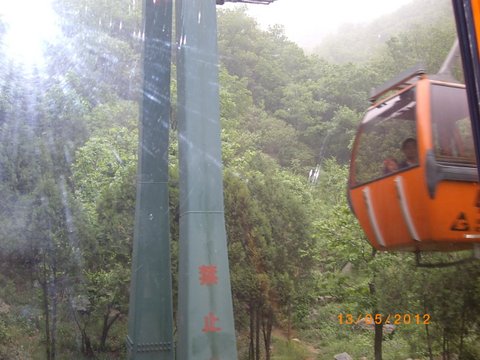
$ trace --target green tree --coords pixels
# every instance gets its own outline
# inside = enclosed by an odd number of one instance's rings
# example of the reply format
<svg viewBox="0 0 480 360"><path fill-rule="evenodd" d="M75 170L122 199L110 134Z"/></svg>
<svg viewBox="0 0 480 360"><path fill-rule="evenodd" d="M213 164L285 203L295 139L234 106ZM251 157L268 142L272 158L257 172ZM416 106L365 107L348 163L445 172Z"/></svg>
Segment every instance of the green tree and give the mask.
<svg viewBox="0 0 480 360"><path fill-rule="evenodd" d="M236 307L239 311L237 322L249 328L249 358L260 359L261 353L260 337L263 333L263 346L266 358L270 358L271 333L274 324L290 328L294 319L301 319L301 314L296 310L305 308L310 300L308 296L308 284L312 282L311 273L313 258L312 250L314 240L309 233L311 198L305 194L305 185L296 177L281 171L275 163L258 154L244 167L230 168L226 171L225 182L225 196L227 229L232 277L232 285Z"/></svg>

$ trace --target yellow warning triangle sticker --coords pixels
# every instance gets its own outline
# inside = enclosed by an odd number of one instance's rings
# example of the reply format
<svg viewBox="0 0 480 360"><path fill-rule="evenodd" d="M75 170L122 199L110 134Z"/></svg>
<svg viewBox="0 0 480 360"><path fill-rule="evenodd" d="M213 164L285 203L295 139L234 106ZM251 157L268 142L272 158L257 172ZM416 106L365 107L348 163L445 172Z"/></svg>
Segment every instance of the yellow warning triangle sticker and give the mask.
<svg viewBox="0 0 480 360"><path fill-rule="evenodd" d="M450 230L455 231L468 231L470 228L468 221L465 214L462 212L460 212L460 213L455 220L450 228Z"/></svg>

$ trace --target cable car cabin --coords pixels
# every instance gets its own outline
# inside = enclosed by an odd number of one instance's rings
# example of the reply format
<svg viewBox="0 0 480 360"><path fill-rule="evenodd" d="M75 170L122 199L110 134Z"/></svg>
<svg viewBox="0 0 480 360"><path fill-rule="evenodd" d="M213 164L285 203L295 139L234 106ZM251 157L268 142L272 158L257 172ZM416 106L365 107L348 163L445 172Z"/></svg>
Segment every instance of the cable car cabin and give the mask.
<svg viewBox="0 0 480 360"><path fill-rule="evenodd" d="M351 162L348 195L353 210L372 245L378 250L419 251L453 251L474 248L474 244L480 242L480 197L475 155L465 89L464 85L431 80L420 70L391 85L387 85L371 99L373 105L368 109L359 129L355 140ZM378 101L378 97L393 90L397 92L391 96Z"/></svg>

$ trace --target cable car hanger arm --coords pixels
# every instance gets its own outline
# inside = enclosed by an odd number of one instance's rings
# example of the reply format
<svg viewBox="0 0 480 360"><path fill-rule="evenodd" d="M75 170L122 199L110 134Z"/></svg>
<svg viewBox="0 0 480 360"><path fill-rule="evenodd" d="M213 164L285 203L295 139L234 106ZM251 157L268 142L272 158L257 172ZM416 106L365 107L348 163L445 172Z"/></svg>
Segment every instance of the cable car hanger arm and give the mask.
<svg viewBox="0 0 480 360"><path fill-rule="evenodd" d="M477 261L480 259L474 255L469 257L464 258L456 261L448 262L426 263L422 263L421 260L421 253L420 251L416 253L416 265L417 267L428 268L443 268L453 266L461 265L469 263L473 261Z"/></svg>

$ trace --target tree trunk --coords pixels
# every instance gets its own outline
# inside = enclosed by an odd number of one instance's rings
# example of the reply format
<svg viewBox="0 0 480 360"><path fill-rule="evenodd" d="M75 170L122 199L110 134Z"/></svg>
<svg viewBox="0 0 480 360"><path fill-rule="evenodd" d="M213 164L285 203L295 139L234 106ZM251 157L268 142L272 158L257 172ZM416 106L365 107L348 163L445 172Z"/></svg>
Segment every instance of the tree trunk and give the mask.
<svg viewBox="0 0 480 360"><path fill-rule="evenodd" d="M433 359L432 346L432 341L430 336L429 327L429 326L426 322L425 324L425 328L427 340L427 346L430 360L435 360Z"/></svg>
<svg viewBox="0 0 480 360"><path fill-rule="evenodd" d="M429 330L429 326L427 322L425 322L425 327L427 342L427 346L430 360L433 360L432 346L432 342ZM424 314L428 314L428 309L426 305L424 307Z"/></svg>
<svg viewBox="0 0 480 360"><path fill-rule="evenodd" d="M57 304L58 306L57 297L57 278L56 265L56 261L54 260L52 271L52 313L51 336L51 360L55 360L56 356L56 337L57 317Z"/></svg>
<svg viewBox="0 0 480 360"><path fill-rule="evenodd" d="M90 337L88 335L86 331L86 327L87 327L86 323L81 324L77 316L76 310L72 307L72 314L75 322L81 334L82 339L81 350L83 354L89 358L95 358L95 355L93 349L91 345Z"/></svg>
<svg viewBox="0 0 480 360"><path fill-rule="evenodd" d="M450 360L450 343L448 339L448 338L447 336L446 342L446 346L447 360Z"/></svg>
<svg viewBox="0 0 480 360"><path fill-rule="evenodd" d="M95 358L95 356L91 343L90 339L85 330L84 328L82 331L82 336L84 345L84 349L83 353L89 358Z"/></svg>
<svg viewBox="0 0 480 360"><path fill-rule="evenodd" d="M291 316L291 302L289 302L288 305L288 311L287 309L288 315L287 333L287 338L290 343L291 337L291 329L292 325Z"/></svg>
<svg viewBox="0 0 480 360"><path fill-rule="evenodd" d="M377 360L382 360L382 353L383 331L383 323L382 321L379 325L375 322L374 321L375 326L374 327L374 359ZM373 280L369 285L369 289L370 293L375 300L376 303L376 290L374 282L375 278L375 274ZM377 314L380 312L376 309L374 309L372 314Z"/></svg>
<svg viewBox="0 0 480 360"><path fill-rule="evenodd" d="M270 360L271 356L271 349L270 351L271 343L271 336L273 324L273 314L271 310L270 309L267 313L266 317L262 317L262 328L264 340L265 352L266 356L265 357L266 360Z"/></svg>
<svg viewBox="0 0 480 360"><path fill-rule="evenodd" d="M44 254L43 265L43 278L41 282L43 297L43 301L45 320L46 354L46 359L51 360L50 343L50 320L49 313L48 290L48 279L47 272L45 255Z"/></svg>
<svg viewBox="0 0 480 360"><path fill-rule="evenodd" d="M460 339L459 352L459 358L462 359L463 357L464 338L464 334L466 329L465 325L466 319L466 314L467 302L465 298L464 297L464 302L462 310L461 323Z"/></svg>
<svg viewBox="0 0 480 360"><path fill-rule="evenodd" d="M442 358L443 360L447 360L446 343L446 332L444 327L443 332L443 340L442 349L443 347Z"/></svg>
<svg viewBox="0 0 480 360"><path fill-rule="evenodd" d="M249 355L248 359L250 360L254 360L255 358L254 336L255 332L255 309L252 301L249 305L249 312L250 324L249 345Z"/></svg>
<svg viewBox="0 0 480 360"><path fill-rule="evenodd" d="M383 332L383 323L379 324L375 323L374 330L375 330L374 347L374 356L375 360L382 360L382 352ZM378 313L376 312L375 312L373 313Z"/></svg>
<svg viewBox="0 0 480 360"><path fill-rule="evenodd" d="M256 355L255 360L261 360L261 354L260 349L261 351L260 344L260 329L261 311L261 307L257 306L256 309L256 314L255 335L255 339Z"/></svg>
<svg viewBox="0 0 480 360"><path fill-rule="evenodd" d="M111 327L115 321L119 318L120 314L120 313L115 314L111 319L110 316L111 308L109 307L104 317L102 332L101 338L100 341L100 349L105 351L106 347L106 342L108 335L108 333Z"/></svg>

